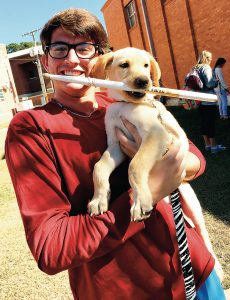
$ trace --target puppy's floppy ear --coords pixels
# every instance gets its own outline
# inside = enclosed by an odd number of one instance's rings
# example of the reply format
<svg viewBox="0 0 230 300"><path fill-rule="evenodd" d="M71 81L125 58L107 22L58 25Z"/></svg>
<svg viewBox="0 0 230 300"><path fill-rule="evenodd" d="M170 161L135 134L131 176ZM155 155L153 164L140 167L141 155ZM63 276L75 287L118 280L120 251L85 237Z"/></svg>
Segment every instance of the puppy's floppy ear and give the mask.
<svg viewBox="0 0 230 300"><path fill-rule="evenodd" d="M106 79L107 76L106 71L107 66L112 63L114 55L114 53L112 52L108 52L110 53L107 53L98 57L97 60L97 61L93 68L91 72L91 76L94 78L102 79Z"/></svg>
<svg viewBox="0 0 230 300"><path fill-rule="evenodd" d="M160 68L157 62L152 55L149 54L150 60L150 70L153 83L154 86L159 87L160 85L159 86L159 81L161 77L161 73Z"/></svg>

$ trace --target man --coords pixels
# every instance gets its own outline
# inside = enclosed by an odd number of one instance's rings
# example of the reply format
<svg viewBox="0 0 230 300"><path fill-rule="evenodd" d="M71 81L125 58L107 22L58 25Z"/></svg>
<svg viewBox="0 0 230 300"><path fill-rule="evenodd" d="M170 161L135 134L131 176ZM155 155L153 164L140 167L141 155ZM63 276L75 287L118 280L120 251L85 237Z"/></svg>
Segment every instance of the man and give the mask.
<svg viewBox="0 0 230 300"><path fill-rule="evenodd" d="M203 172L205 164L203 157L195 146L191 145L192 151L186 159L175 141L167 152L152 171L149 180L153 198L160 200L148 221L138 223L130 222L130 189L127 177L127 160L111 176L111 203L108 211L102 215L90 217L87 213L87 205L93 194L92 169L106 148L106 137L104 125L104 116L106 107L112 100L103 93L97 92L96 87L89 87L78 84L54 81L54 98L44 106L17 114L10 125L6 145L7 162L14 186L25 229L28 244L40 269L48 274L54 274L68 269L74 299L139 299L158 299L162 300L177 299L185 299L184 285L178 252L171 206L160 199L171 193L181 182L184 176L184 169L186 165L187 179L197 176ZM89 76L97 57L106 51L108 42L104 29L95 16L82 9L68 9L57 14L46 23L41 33L41 40L45 54L42 58L43 65L49 73L62 75ZM213 269L214 261L197 234L192 228L187 227L188 238L197 288L201 286ZM140 138L134 126L124 121L134 140L128 140L120 130L116 131L123 150L130 158L134 155L140 144Z"/></svg>

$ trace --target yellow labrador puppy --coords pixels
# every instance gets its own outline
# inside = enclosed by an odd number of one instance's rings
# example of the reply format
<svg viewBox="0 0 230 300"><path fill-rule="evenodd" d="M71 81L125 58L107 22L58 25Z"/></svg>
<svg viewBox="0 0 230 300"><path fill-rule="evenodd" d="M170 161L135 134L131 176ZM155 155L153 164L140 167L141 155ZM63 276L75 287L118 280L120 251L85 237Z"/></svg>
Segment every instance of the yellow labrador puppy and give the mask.
<svg viewBox="0 0 230 300"><path fill-rule="evenodd" d="M120 119L125 118L135 125L142 139L141 145L138 151L129 164L129 181L132 188L133 196L133 204L131 210L131 220L138 221L145 219L149 216L155 203L148 186L148 181L149 173L156 162L165 153L172 142L173 138L180 139L184 152L188 152L188 143L186 135L170 112L168 112L160 102L153 99L148 99L150 95L148 95L144 92L131 92L109 89L108 96L118 101L108 107L105 120L108 147L100 160L95 166L93 176L95 188L93 198L88 207L91 214L98 214L102 213L108 209L109 196L110 192L109 181L109 177L113 170L125 159L125 155L121 150L115 132L116 127L121 128L129 138L132 138ZM97 62L92 72L92 76L96 78L106 78L113 81L121 81L131 88L136 89L149 90L152 86L152 81L155 86L159 86L160 70L156 61L148 52L134 48L125 48L115 52L111 52L99 57Z"/></svg>
<svg viewBox="0 0 230 300"><path fill-rule="evenodd" d="M128 137L132 138L122 122L122 118L126 119L135 125L142 139L141 145L136 154L130 162L128 172L130 185L133 193L133 203L131 209L131 221L140 221L149 217L155 203L150 191L148 184L149 173L156 162L166 153L168 148L174 139L179 139L184 152L188 152L188 141L185 133L171 113L167 111L164 105L145 92L131 92L109 89L108 92L109 97L113 98L117 101L109 106L106 113L105 120L108 147L102 156L100 160L96 163L93 174L94 186L94 195L88 206L88 212L92 215L98 215L108 210L109 198L110 192L109 179L110 175L116 167L124 161L125 155L121 150L115 132L116 127L120 128ZM122 82L133 89L150 90L152 85L159 86L160 73L160 69L155 59L146 51L134 48L124 48L115 52L111 52L99 57L97 62L92 72L92 77ZM182 206L188 217L193 223L206 244L209 250L214 254L205 224L200 204L191 186L187 183L183 183L179 188L181 193L185 196L182 200Z"/></svg>

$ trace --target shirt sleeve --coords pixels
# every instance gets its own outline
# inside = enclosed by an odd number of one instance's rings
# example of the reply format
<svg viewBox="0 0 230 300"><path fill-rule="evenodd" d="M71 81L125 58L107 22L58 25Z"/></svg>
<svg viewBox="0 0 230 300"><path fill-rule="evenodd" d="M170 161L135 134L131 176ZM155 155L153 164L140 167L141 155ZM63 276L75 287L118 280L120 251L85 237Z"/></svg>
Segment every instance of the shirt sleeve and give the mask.
<svg viewBox="0 0 230 300"><path fill-rule="evenodd" d="M58 173L57 163L51 149L52 145L48 144L44 135L41 130L24 111L20 117L16 116L10 124L6 140L6 159L8 167L12 180L24 226L27 242L32 253L38 264L39 268L48 274L54 274L78 266L95 258L104 255L121 244L137 232L144 228L144 223L130 223L130 214L129 191L123 193L111 204L110 210L102 215L92 217L87 214L74 216L70 215L71 205L67 196L67 193L62 185L62 174Z"/></svg>

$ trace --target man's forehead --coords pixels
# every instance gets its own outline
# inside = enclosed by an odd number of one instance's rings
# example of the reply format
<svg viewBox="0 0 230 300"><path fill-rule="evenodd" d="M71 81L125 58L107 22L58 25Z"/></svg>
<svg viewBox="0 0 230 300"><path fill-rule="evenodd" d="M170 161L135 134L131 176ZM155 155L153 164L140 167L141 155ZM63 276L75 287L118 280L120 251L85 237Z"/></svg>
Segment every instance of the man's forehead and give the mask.
<svg viewBox="0 0 230 300"><path fill-rule="evenodd" d="M61 41L73 44L84 42L95 42L91 40L90 39L80 35L73 34L73 33L66 30L62 27L58 27L58 28L54 30L51 39L51 43L59 41Z"/></svg>

